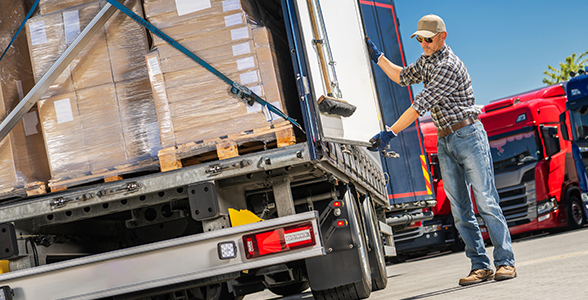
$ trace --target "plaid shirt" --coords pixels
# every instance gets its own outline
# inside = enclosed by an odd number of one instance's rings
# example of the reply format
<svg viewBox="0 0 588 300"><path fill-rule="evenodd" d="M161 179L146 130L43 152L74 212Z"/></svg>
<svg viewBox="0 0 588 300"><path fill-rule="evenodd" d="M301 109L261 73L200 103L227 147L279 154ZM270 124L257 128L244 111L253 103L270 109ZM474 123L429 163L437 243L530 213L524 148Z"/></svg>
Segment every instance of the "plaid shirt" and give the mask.
<svg viewBox="0 0 588 300"><path fill-rule="evenodd" d="M439 131L470 116L482 113L475 105L475 100L471 83L471 79L464 64L452 51L449 46L444 45L441 49L430 56L423 55L414 63L404 68L400 74L400 85L406 86L423 82L424 86L423 90L417 95L411 106L422 116L430 109L433 121Z"/></svg>

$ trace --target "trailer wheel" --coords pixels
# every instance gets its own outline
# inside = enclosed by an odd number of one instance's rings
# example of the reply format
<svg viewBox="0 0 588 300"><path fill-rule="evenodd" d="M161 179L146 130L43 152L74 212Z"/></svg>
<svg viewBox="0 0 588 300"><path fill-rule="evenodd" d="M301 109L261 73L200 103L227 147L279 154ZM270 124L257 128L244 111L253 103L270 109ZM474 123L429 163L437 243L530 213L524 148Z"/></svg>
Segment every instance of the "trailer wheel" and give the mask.
<svg viewBox="0 0 588 300"><path fill-rule="evenodd" d="M287 296L301 293L310 287L310 283L306 280L304 281L298 281L287 285L279 286L268 287L268 288L272 293L283 296Z"/></svg>
<svg viewBox="0 0 588 300"><path fill-rule="evenodd" d="M582 203L576 196L572 195L569 199L569 204L567 208L568 220L568 224L570 229L577 229L583 227L585 223L585 217L583 211Z"/></svg>
<svg viewBox="0 0 588 300"><path fill-rule="evenodd" d="M372 290L372 283L367 245L366 237L362 228L362 224L357 202L355 200L353 196L348 198L350 203L353 207L353 214L349 217L354 219L350 221L358 231L357 233L359 246L357 250L360 256L360 264L348 267L355 270L359 269L362 273L362 280L360 281L333 288L326 290L312 290L312 293L315 300L332 300L330 299L347 300L364 299L369 297Z"/></svg>
<svg viewBox="0 0 588 300"><path fill-rule="evenodd" d="M372 281L372 291L383 290L387 285L387 277L386 262L380 230L379 223L372 203L368 197L363 203L363 210L365 218L365 227L370 246L369 257Z"/></svg>

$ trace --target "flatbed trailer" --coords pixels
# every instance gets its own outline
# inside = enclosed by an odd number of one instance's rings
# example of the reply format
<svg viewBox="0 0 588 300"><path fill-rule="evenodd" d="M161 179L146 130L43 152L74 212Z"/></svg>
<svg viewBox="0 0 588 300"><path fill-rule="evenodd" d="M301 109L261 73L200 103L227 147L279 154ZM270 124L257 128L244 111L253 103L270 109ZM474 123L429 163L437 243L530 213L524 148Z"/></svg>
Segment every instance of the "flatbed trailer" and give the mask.
<svg viewBox="0 0 588 300"><path fill-rule="evenodd" d="M324 93L319 64L313 53L316 40L309 37L310 25L307 0L282 0L278 8L283 19L293 66L305 137L292 145L184 167L171 171L129 175L118 181L87 184L45 194L0 201L0 240L3 250L0 260L7 261L9 272L0 273L0 290L7 299L161 299L236 299L267 288L279 295L298 293L310 287L315 298L359 299L369 297L371 291L385 288L387 284L385 256L395 256L393 233L386 219L396 214L409 215L414 211L434 205L421 183L397 184L417 189L403 201L390 201L391 183L382 166L382 161L394 159L369 152L365 148L370 135L384 126L379 101L384 95L378 90L364 40L366 26L382 35L397 35L387 26L379 24L378 18L364 18L368 13L398 25L395 17L393 1L351 1L344 4L334 1L321 0L322 11L333 53L338 59L339 86L358 108L357 118L334 117L320 113L316 101ZM58 60L51 70L13 112L2 122L0 133L5 134L10 126L29 109L71 58L66 56ZM423 174L421 157L402 154L405 169L418 174ZM115 11L107 3L92 24L99 26ZM81 47L93 28L86 28L70 47ZM413 149L414 139L400 138L402 149ZM341 20L341 13L353 18L353 22ZM388 46L391 52L402 44L398 42ZM410 101L393 97L393 101Z"/></svg>

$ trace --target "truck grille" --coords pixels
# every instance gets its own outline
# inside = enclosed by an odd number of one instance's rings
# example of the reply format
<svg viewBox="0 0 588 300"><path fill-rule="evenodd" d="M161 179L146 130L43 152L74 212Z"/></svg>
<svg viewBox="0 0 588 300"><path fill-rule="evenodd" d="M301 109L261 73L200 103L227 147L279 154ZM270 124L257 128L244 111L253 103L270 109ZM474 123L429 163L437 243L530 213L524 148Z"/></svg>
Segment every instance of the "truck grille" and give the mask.
<svg viewBox="0 0 588 300"><path fill-rule="evenodd" d="M536 217L535 205L536 203L535 182L533 179L532 181L524 182L519 185L509 187L498 190L500 201L500 205L509 227L513 226L525 224L529 222Z"/></svg>
<svg viewBox="0 0 588 300"><path fill-rule="evenodd" d="M399 231L395 231L394 234L394 240L396 243L409 240L413 240L419 237L423 236L424 233L423 226L420 226L416 227L411 227L405 230Z"/></svg>

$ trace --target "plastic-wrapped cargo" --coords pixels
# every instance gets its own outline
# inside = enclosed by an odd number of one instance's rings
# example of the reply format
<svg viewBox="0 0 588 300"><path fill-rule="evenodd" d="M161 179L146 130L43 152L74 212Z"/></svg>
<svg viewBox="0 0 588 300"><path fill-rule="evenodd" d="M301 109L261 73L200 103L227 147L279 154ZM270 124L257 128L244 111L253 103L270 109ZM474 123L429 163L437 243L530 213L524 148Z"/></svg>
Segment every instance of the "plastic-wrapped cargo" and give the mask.
<svg viewBox="0 0 588 300"><path fill-rule="evenodd" d="M250 106L230 93L228 84L157 37L153 40L158 49L146 56L157 112L163 149L160 153L160 160L167 155L184 156L198 152L182 152L185 147L196 148L201 145L228 143L237 146L253 141L269 142L276 141L280 147L296 142L291 124L257 104ZM256 21L256 9L250 2L235 0L145 0L146 19L231 79L249 88L265 100L287 113L286 105L280 82L280 73L269 28L263 26ZM238 155L237 150L227 157Z"/></svg>
<svg viewBox="0 0 588 300"><path fill-rule="evenodd" d="M39 14L48 14L59 11L64 10L71 7L90 2L93 2L90 0L58 0L60 1L52 0L40 0L38 5L39 9L38 10Z"/></svg>
<svg viewBox="0 0 588 300"><path fill-rule="evenodd" d="M84 183L150 169L158 169L157 152L160 148L157 119L144 56L148 51L147 33L144 28L120 12L116 12L95 35L39 101L38 106L51 172L50 186L53 191ZM94 1L30 18L26 26L33 70L37 80L43 75L106 3L105 1ZM143 15L142 6L139 0L128 0L123 3L138 14ZM53 2L44 2L48 5Z"/></svg>
<svg viewBox="0 0 588 300"><path fill-rule="evenodd" d="M0 143L0 199L23 193L31 194L44 192L43 186L45 186L50 176L44 144L37 112L35 107L31 112L27 113L23 118ZM34 83L25 34L21 32L0 63L0 118L4 119L9 113L20 101L32 87ZM21 0L0 1L0 48L4 51L20 25L26 14Z"/></svg>

